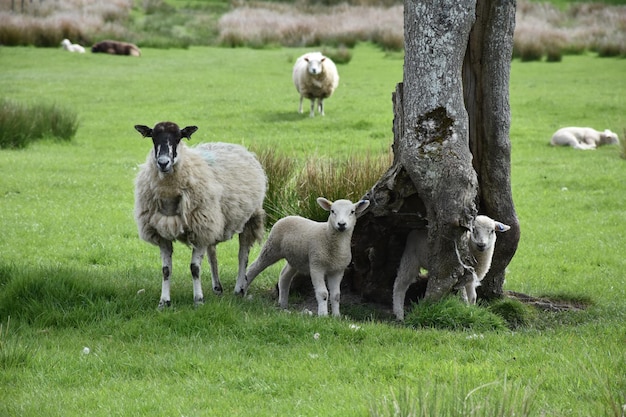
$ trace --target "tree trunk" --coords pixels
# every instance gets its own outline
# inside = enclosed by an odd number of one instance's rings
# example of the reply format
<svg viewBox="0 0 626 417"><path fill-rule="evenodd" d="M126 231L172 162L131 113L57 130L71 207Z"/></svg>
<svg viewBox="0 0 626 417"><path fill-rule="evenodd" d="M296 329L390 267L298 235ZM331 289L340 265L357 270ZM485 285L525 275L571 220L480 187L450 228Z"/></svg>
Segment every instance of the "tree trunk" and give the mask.
<svg viewBox="0 0 626 417"><path fill-rule="evenodd" d="M353 265L346 271L344 282L353 291L360 294L367 300L390 304L393 285L407 235L411 229L427 227L431 253L428 283L420 281L408 291L407 299L414 300L421 296L436 300L447 294L464 279L465 270L460 264L454 247L479 211L511 226L511 231L499 235L491 271L483 282L482 298L501 296L505 269L515 252L519 238L519 226L513 205L510 183L510 161L508 85L515 12L515 0L480 0L476 2L461 0L405 0L405 50L404 79L393 94L394 114L394 163L366 196L371 202L369 211L359 219L353 238Z"/></svg>

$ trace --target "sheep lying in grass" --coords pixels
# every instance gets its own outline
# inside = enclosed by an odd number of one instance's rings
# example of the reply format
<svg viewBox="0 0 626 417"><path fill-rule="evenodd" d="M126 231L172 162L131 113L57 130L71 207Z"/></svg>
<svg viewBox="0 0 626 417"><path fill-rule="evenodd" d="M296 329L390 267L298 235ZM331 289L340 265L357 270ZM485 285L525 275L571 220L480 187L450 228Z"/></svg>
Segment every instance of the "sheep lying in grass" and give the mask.
<svg viewBox="0 0 626 417"><path fill-rule="evenodd" d="M139 48L135 45L130 43L112 40L106 40L97 43L93 45L91 49L92 53L106 53L114 55L128 55L137 57L141 56L141 52Z"/></svg>
<svg viewBox="0 0 626 417"><path fill-rule="evenodd" d="M328 316L329 291L333 316L340 316L340 285L344 272L351 260L351 239L357 218L369 205L369 201L363 200L356 203L346 200L329 201L321 196L317 201L320 206L330 213L327 222L317 222L298 216L290 216L280 219L272 228L268 238L258 257L248 270L247 276L237 282L235 292L243 295L257 275L271 265L282 259L287 261L280 274L278 287L279 291L279 305L286 310L288 304L289 289L293 279L298 273L310 275L318 304L318 316ZM327 288L325 278L328 282Z"/></svg>
<svg viewBox="0 0 626 417"><path fill-rule="evenodd" d="M476 289L489 270L491 265L496 239L496 232L505 232L511 227L480 214L475 219L472 231L467 233L469 252L475 260L473 280L465 284L461 291L464 300L470 304L476 304ZM406 293L410 285L416 281L421 268L428 270L429 246L428 248L427 230L414 230L409 233L393 288L393 310L396 317L401 322L404 318L404 304Z"/></svg>
<svg viewBox="0 0 626 417"><path fill-rule="evenodd" d="M252 153L239 145L222 143L205 143L189 149L181 140L188 138L197 130L197 126L188 126L181 130L175 123L163 122L152 128L136 124L135 129L145 137L151 137L154 145L136 178L135 195L135 217L141 238L159 247L161 252L163 281L159 307L170 306L170 279L172 271L173 241L178 240L192 247L191 269L195 305L204 303L200 277L202 260L207 252L211 268L213 291L217 294L222 294L222 286L219 279L215 244L231 239L235 233L239 234L239 280L244 280L250 247L257 241L261 243L264 233L264 212L262 207L266 189L266 177L261 165Z"/></svg>
<svg viewBox="0 0 626 417"><path fill-rule="evenodd" d="M61 41L61 46L66 50L70 52L83 53L85 53L85 48L78 44L73 44L67 39L63 39L62 43Z"/></svg>
<svg viewBox="0 0 626 417"><path fill-rule="evenodd" d="M556 131L552 137L550 144L553 146L570 146L576 149L585 150L592 150L599 146L607 144L619 144L619 139L617 134L608 129L601 132L588 127L565 127Z"/></svg>
<svg viewBox="0 0 626 417"><path fill-rule="evenodd" d="M293 68L293 81L300 96L299 113L303 113L303 98L311 99L310 113L310 117L314 117L315 102L316 98L318 102L318 111L320 115L324 116L324 111L323 100L331 96L337 87L339 82L339 77L336 66L330 58L326 57L319 52L313 52L302 55L298 58Z"/></svg>

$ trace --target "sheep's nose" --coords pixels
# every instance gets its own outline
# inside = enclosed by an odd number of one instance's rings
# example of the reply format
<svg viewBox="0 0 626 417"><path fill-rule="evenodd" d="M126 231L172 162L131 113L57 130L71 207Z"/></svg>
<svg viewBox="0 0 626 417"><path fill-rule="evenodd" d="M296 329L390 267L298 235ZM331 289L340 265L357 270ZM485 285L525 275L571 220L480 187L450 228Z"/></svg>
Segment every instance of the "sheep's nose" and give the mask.
<svg viewBox="0 0 626 417"><path fill-rule="evenodd" d="M485 250L486 246L486 244L482 243L477 243L477 249L482 252L483 251Z"/></svg>
<svg viewBox="0 0 626 417"><path fill-rule="evenodd" d="M160 170L164 171L168 169L170 163L170 159L166 157L160 157L157 159L157 163L160 169Z"/></svg>
<svg viewBox="0 0 626 417"><path fill-rule="evenodd" d="M338 228L339 231L343 231L346 230L346 223L344 222L340 222L337 224Z"/></svg>

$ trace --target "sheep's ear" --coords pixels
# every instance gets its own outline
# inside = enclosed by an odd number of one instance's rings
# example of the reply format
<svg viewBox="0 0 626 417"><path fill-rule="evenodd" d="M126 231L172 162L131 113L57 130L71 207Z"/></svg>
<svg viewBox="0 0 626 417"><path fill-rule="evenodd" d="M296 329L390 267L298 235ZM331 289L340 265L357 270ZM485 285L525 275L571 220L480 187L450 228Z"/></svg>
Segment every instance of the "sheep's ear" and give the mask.
<svg viewBox="0 0 626 417"><path fill-rule="evenodd" d="M318 197L316 201L324 210L329 211L331 210L332 202L323 197Z"/></svg>
<svg viewBox="0 0 626 417"><path fill-rule="evenodd" d="M357 216L364 212L370 204L370 201L368 200L361 200L356 203L355 204L355 211Z"/></svg>
<svg viewBox="0 0 626 417"><path fill-rule="evenodd" d="M152 137L152 129L147 126L141 125L135 125L134 128L144 137Z"/></svg>
<svg viewBox="0 0 626 417"><path fill-rule="evenodd" d="M507 225L496 221L495 224L495 230L499 232L504 232L510 229L510 226Z"/></svg>
<svg viewBox="0 0 626 417"><path fill-rule="evenodd" d="M188 126L181 130L181 137L191 139L191 135L197 131L199 127L195 126Z"/></svg>

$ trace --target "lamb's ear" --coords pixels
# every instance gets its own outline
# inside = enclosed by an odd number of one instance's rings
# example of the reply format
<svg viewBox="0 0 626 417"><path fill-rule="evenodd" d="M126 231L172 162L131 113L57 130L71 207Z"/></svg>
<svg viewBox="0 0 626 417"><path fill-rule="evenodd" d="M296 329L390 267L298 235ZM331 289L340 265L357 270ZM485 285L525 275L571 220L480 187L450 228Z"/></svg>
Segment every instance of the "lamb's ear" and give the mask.
<svg viewBox="0 0 626 417"><path fill-rule="evenodd" d="M368 200L361 200L356 203L355 204L355 211L357 216L364 212L370 204L370 201Z"/></svg>
<svg viewBox="0 0 626 417"><path fill-rule="evenodd" d="M181 137L191 139L191 135L197 131L199 127L195 126L188 126L181 130Z"/></svg>
<svg viewBox="0 0 626 417"><path fill-rule="evenodd" d="M147 126L141 125L135 125L134 128L144 137L152 137L152 129Z"/></svg>
<svg viewBox="0 0 626 417"><path fill-rule="evenodd" d="M504 232L510 229L510 226L507 225L499 222L497 221L495 221L495 230L499 232Z"/></svg>
<svg viewBox="0 0 626 417"><path fill-rule="evenodd" d="M323 197L318 197L316 201L324 210L329 211L331 210L332 202Z"/></svg>

